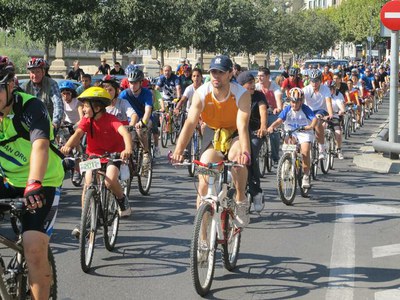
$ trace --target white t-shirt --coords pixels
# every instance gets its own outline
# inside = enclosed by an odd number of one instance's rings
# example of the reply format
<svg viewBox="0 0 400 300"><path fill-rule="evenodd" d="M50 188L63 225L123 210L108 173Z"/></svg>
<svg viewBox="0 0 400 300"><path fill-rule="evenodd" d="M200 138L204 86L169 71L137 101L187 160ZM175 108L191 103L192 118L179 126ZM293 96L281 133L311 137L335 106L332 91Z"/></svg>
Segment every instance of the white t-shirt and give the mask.
<svg viewBox="0 0 400 300"><path fill-rule="evenodd" d="M329 87L325 85L321 84L318 92L314 92L314 88L311 84L303 88L304 96L305 100L304 103L310 107L313 111L322 110L320 109L327 111L326 98L331 98L331 95Z"/></svg>
<svg viewBox="0 0 400 300"><path fill-rule="evenodd" d="M110 106L109 105L106 109L107 113L111 114L115 116L121 121L128 121L128 118L130 118L132 114L136 113L128 101L124 99L117 98L116 102L114 107Z"/></svg>
<svg viewBox="0 0 400 300"><path fill-rule="evenodd" d="M80 119L79 113L77 108L83 104L76 98L73 98L71 102L69 103L63 101L64 107L64 117L65 115L64 121L73 124L77 124Z"/></svg>
<svg viewBox="0 0 400 300"><path fill-rule="evenodd" d="M186 111L188 112L191 105L193 94L194 96L195 89L193 84L190 84L185 90L183 96L185 96L187 98L186 105Z"/></svg>
<svg viewBox="0 0 400 300"><path fill-rule="evenodd" d="M332 100L332 106L334 115L337 116L340 110L340 103L344 104L344 99L343 94L339 92L338 95L335 95L335 94L331 96Z"/></svg>

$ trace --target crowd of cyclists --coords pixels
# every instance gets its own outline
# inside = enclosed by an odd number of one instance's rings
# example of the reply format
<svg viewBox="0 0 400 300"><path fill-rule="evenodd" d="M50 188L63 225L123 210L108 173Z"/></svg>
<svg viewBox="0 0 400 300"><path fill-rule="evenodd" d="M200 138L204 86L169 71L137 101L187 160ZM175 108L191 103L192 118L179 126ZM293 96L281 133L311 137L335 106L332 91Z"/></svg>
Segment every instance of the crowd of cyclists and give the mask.
<svg viewBox="0 0 400 300"><path fill-rule="evenodd" d="M43 58L31 58L27 64L29 79L19 86L11 60L5 56L0 56L0 165L1 184L0 197L26 197L29 210L35 210L36 214L27 214L22 223L25 253L29 268L32 291L37 299L44 299L48 293L47 247L57 211L60 189L64 175L61 162L64 155L68 155L85 139L86 154L99 156L117 151L123 161L133 155L132 136L126 128L127 124L133 127L144 151L143 164L147 169L154 159L160 157L159 141L160 131L160 114L172 109L174 114L186 112L176 146L170 157L172 164L188 159L186 150L195 129L200 124L202 137L200 161L204 163L216 162L226 159L248 167L232 168L232 179L236 189L236 219L241 228L249 223L250 198L255 212L261 212L264 207L264 195L261 185L258 164L258 155L263 140L267 135L271 143L271 158L276 166L280 157L281 138L277 128L283 124L285 128L302 129L293 134L300 144L303 157L303 176L302 187L310 188L310 145L315 138L319 145L319 159L326 157L326 148L324 140L324 123L317 118L341 120L348 107L352 109L357 127L362 126L363 109L373 114L376 104L388 93L390 69L384 64L351 63L347 66L312 65L306 70L303 65L288 68L272 82L269 68L260 66L256 79L250 71L244 71L227 56L219 55L213 58L207 74L197 65L193 67L184 59L174 72L171 66L165 64L158 78L147 78L138 66L130 64L124 71L119 63L114 63L117 74L127 76L120 82L111 72L110 67L104 59L97 73L104 73L102 80L93 83L91 75L84 73L76 60L68 77L80 81L78 89L70 80L57 82L48 75L48 64ZM120 163L102 160L106 165L106 184L117 200L121 217L129 217L131 210L128 196L124 192L118 180ZM56 146L54 141L58 131L66 123L72 125L73 131L65 144ZM343 159L342 140L342 123L338 122L335 128L337 158ZM201 197L207 193L207 180L199 175L197 206L201 205ZM91 174L86 172L82 194L82 205ZM72 175L73 182L83 180L77 168ZM72 234L78 238L81 230L77 225Z"/></svg>

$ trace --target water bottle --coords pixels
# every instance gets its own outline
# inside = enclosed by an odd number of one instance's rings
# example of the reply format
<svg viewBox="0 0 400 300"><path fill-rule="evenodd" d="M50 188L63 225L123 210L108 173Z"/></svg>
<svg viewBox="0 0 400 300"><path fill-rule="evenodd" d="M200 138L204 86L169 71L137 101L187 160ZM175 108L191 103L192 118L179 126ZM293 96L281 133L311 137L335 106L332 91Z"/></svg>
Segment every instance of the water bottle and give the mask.
<svg viewBox="0 0 400 300"><path fill-rule="evenodd" d="M128 180L130 175L129 168L127 164L121 164L120 169L120 178L122 181L127 180Z"/></svg>

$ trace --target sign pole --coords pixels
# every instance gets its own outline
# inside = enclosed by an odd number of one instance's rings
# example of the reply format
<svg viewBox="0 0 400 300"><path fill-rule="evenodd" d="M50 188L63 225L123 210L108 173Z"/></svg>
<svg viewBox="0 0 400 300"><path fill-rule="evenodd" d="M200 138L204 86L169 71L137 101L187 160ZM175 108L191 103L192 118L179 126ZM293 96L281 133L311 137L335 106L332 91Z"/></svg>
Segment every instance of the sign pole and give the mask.
<svg viewBox="0 0 400 300"><path fill-rule="evenodd" d="M395 31L391 30L391 47L390 70L390 96L389 119L389 142L396 143L398 139L398 78L399 62L398 58L399 52L399 31ZM394 159L398 158L398 154L390 153L390 158Z"/></svg>

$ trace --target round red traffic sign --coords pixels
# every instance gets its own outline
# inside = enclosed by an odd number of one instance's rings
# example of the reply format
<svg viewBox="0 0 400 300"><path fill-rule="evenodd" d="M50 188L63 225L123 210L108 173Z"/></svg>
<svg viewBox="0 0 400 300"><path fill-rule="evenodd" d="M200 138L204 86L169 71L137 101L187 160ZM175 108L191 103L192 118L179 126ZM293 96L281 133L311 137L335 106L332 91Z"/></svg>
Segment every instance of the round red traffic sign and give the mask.
<svg viewBox="0 0 400 300"><path fill-rule="evenodd" d="M380 17L382 22L384 26L391 30L396 31L400 30L400 0L394 0L386 3L382 8L380 13Z"/></svg>

